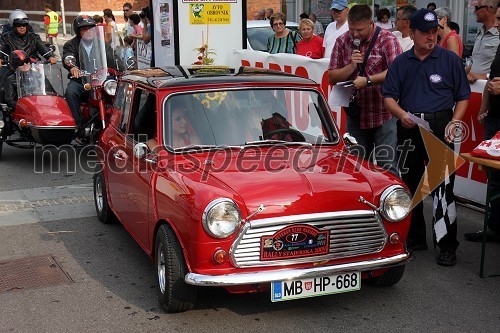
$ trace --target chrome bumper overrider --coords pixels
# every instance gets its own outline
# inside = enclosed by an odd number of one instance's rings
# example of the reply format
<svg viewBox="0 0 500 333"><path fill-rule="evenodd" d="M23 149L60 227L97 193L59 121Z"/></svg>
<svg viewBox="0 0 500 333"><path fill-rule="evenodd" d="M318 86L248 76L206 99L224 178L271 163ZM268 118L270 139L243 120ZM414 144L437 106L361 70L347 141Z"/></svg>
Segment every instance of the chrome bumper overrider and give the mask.
<svg viewBox="0 0 500 333"><path fill-rule="evenodd" d="M278 269L269 271L265 271L253 273L241 273L222 275L205 275L194 273L188 273L185 277L185 282L192 285L201 286L228 286L245 285L265 283L276 281L311 278L355 271L366 271L385 268L404 264L413 260L414 256L412 252L386 258L382 258L357 262L341 264L332 266L321 266L303 269Z"/></svg>

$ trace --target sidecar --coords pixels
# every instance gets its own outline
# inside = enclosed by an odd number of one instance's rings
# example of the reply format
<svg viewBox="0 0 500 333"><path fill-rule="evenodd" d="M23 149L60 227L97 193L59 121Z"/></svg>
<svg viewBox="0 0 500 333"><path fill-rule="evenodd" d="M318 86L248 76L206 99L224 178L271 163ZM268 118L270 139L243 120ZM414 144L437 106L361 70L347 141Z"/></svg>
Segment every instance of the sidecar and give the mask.
<svg viewBox="0 0 500 333"><path fill-rule="evenodd" d="M16 73L17 93L18 99L14 110L5 104L1 104L4 126L0 130L0 146L4 143L21 148L33 148L36 144L47 145L57 145L70 144L74 137L77 126L67 103L63 97L63 89L62 74L60 70L52 66L41 63L32 63L29 71L24 72L18 69Z"/></svg>

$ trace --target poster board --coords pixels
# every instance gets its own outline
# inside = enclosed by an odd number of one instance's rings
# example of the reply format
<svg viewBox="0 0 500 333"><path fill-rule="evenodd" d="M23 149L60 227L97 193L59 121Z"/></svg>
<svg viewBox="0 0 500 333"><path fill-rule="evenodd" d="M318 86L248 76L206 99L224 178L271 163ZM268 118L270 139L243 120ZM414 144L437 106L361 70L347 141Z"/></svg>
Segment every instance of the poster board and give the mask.
<svg viewBox="0 0 500 333"><path fill-rule="evenodd" d="M246 48L246 0L178 0L177 5L177 12L174 28L178 38L175 44L176 52L175 65L206 65L229 66L236 64L233 50Z"/></svg>

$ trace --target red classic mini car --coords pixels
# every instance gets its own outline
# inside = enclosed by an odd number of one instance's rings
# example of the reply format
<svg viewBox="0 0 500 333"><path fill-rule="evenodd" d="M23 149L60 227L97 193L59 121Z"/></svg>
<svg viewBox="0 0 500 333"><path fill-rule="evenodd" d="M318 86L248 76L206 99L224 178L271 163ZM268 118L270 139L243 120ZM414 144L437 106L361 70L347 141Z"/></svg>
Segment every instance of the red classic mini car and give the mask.
<svg viewBox="0 0 500 333"><path fill-rule="evenodd" d="M99 220L107 224L117 218L155 262L159 301L167 312L186 311L194 306L197 287L223 287L234 293L270 291L271 301L277 301L359 290L362 278L373 285L393 285L403 277L405 263L414 258L404 245L409 226L410 193L397 177L348 153L351 140L340 138L327 104L317 84L311 80L283 73L252 68L188 68L179 66L138 70L127 73L119 81L109 126L102 133L98 146L98 162L94 179L95 203Z"/></svg>

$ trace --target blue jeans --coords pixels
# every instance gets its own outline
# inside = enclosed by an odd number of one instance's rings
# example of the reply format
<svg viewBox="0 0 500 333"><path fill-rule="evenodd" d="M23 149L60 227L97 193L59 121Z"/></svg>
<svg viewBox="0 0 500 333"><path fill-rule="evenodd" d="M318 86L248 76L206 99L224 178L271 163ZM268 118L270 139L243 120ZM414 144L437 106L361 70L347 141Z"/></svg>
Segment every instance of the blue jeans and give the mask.
<svg viewBox="0 0 500 333"><path fill-rule="evenodd" d="M78 81L74 80L70 80L65 92L65 98L72 113L74 119L78 128L81 128L83 125L83 119L81 115L79 109L82 100L88 100L89 92L85 90L82 83Z"/></svg>
<svg viewBox="0 0 500 333"><path fill-rule="evenodd" d="M373 158L375 158L377 165L391 172L395 175L399 177L399 175L396 158L397 136L397 128L396 123L397 119L394 117L390 120L382 125L381 126L369 129L361 129L358 120L347 117L346 129L350 134L356 138L359 146L351 148L351 152L374 163Z"/></svg>
<svg viewBox="0 0 500 333"><path fill-rule="evenodd" d="M488 221L488 227L493 231L500 233L500 198L492 202L491 201L490 214ZM488 116L485 118L484 139L486 140L491 139L500 129L500 118L493 118ZM490 193L490 197L499 193L500 193L500 171L492 171L488 183Z"/></svg>

